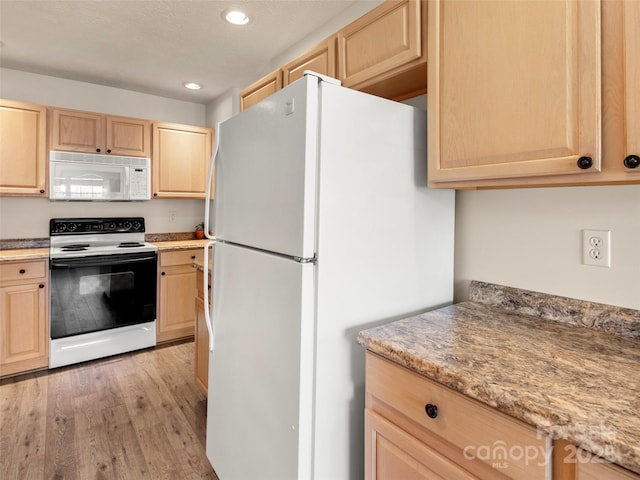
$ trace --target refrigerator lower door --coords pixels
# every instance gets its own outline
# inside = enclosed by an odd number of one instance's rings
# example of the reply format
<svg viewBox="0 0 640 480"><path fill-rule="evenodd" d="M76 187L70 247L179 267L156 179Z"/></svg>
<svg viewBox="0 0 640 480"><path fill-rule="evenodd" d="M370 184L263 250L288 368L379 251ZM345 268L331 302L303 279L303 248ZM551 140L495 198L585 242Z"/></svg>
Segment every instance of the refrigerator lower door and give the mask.
<svg viewBox="0 0 640 480"><path fill-rule="evenodd" d="M213 314L215 345L210 355L206 453L220 480L283 479L311 478L311 435L312 421L314 307L314 264L302 264L286 258L242 247L218 243L214 251Z"/></svg>

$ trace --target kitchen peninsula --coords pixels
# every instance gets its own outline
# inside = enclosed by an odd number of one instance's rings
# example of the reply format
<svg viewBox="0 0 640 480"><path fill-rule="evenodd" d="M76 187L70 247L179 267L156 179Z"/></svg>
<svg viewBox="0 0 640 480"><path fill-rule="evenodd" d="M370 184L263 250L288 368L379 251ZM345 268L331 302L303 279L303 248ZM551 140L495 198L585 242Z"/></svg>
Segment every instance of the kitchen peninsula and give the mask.
<svg viewBox="0 0 640 480"><path fill-rule="evenodd" d="M627 471L640 473L640 421L638 417L640 392L639 364L640 311L581 301L479 282L472 282L468 301L367 330L359 334L359 342L368 349L367 396L367 415L380 423L400 423L404 429L425 428L454 444L479 438L485 438L484 446L494 447L507 437L491 437L495 423L462 437L459 431L478 424L481 415L498 415L529 430L533 440L547 436L554 441L554 478L587 478L588 469L603 468L600 478L640 478ZM368 429L368 468L376 469L375 456L386 453L376 439L381 433ZM577 465L578 477L561 474L568 456L588 460ZM494 469L516 467L507 459L485 455L484 461ZM460 402L453 409L454 394L476 411L460 412ZM400 375L409 375L407 391L393 392L401 384ZM514 478L545 478L528 474L530 469L525 467ZM614 468L602 460L626 467L619 477L614 476ZM576 445L582 450L572 454L561 451L567 445ZM472 445L462 443L455 446L464 450L466 460ZM425 403L438 408L425 411ZM431 384L422 388L419 383L424 380ZM384 385L376 376L384 375ZM420 430L407 432L419 436ZM398 403L397 397L409 398Z"/></svg>

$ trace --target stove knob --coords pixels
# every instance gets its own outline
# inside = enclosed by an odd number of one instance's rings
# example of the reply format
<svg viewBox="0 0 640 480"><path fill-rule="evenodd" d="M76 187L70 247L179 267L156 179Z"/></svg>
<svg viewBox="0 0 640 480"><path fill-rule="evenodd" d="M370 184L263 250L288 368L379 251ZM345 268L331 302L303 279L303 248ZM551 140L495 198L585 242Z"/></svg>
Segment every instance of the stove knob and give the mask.
<svg viewBox="0 0 640 480"><path fill-rule="evenodd" d="M75 223L69 223L67 227L68 231L75 231L77 229L78 225Z"/></svg>
<svg viewBox="0 0 640 480"><path fill-rule="evenodd" d="M130 230L131 228L131 222L129 221L125 221L124 223L123 221L123 226L125 230Z"/></svg>
<svg viewBox="0 0 640 480"><path fill-rule="evenodd" d="M64 232L66 229L66 224L62 223L57 225L56 226L56 231L59 232Z"/></svg>
<svg viewBox="0 0 640 480"><path fill-rule="evenodd" d="M108 230L116 230L116 224L113 222L112 222L108 224L107 227Z"/></svg>
<svg viewBox="0 0 640 480"><path fill-rule="evenodd" d="M136 220L132 224L133 228L135 231L139 231L141 228L141 222L140 222Z"/></svg>

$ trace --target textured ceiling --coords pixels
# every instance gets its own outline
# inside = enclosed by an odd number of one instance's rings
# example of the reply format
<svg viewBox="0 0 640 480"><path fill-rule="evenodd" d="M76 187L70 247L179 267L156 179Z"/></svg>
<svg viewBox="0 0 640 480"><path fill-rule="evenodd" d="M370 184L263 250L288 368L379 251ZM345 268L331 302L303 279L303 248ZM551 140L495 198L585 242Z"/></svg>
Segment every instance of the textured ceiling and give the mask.
<svg viewBox="0 0 640 480"><path fill-rule="evenodd" d="M252 0L246 1L184 0L0 0L0 66L8 68L105 85L201 103L206 103L232 87L243 88L260 77L273 59L312 32L338 16L355 3L369 0ZM229 25L220 18L224 9L235 5L246 9L253 19L246 27ZM186 80L204 84L202 91L187 91L182 85Z"/></svg>

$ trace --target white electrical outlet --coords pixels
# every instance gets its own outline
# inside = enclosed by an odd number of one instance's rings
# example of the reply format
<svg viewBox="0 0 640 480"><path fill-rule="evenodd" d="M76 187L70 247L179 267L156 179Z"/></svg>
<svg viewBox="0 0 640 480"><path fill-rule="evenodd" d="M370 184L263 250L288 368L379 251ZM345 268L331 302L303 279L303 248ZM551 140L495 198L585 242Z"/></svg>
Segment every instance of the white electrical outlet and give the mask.
<svg viewBox="0 0 640 480"><path fill-rule="evenodd" d="M591 265L605 267L611 267L611 230L582 230L582 263L586 265Z"/></svg>

